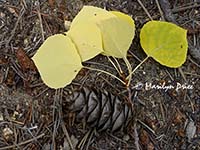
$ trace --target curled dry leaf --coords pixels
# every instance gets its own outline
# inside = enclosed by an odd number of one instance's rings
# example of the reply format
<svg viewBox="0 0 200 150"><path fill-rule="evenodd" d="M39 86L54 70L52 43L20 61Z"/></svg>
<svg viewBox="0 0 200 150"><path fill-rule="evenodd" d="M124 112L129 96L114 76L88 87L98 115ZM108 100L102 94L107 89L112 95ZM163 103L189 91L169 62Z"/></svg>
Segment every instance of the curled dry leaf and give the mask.
<svg viewBox="0 0 200 150"><path fill-rule="evenodd" d="M22 70L25 71L29 69L32 70L36 70L35 66L32 60L30 59L22 48L19 48L16 52L16 57L18 62L21 67Z"/></svg>

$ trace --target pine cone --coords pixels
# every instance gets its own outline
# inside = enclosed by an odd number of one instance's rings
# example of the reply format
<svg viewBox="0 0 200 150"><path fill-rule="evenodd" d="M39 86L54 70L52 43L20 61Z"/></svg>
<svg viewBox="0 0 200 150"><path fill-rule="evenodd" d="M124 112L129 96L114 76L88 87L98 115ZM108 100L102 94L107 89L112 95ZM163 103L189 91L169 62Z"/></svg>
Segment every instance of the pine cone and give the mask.
<svg viewBox="0 0 200 150"><path fill-rule="evenodd" d="M69 109L77 114L76 116L76 120L80 122L84 119L88 125L89 124L92 127L96 127L97 131L110 130L112 132L116 130L127 126L131 118L133 113L129 107L119 97L107 92L108 91L102 90L104 91L100 90L85 88L85 87L80 90L74 91L69 97L70 102L72 102Z"/></svg>

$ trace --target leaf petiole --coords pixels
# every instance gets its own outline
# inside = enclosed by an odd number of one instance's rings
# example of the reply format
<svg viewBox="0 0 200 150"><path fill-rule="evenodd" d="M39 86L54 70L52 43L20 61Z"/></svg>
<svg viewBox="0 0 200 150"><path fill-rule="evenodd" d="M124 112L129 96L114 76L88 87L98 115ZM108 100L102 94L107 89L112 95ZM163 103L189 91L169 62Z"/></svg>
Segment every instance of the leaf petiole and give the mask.
<svg viewBox="0 0 200 150"><path fill-rule="evenodd" d="M129 74L126 78L127 81L128 79L128 82L126 86L128 87L130 83L132 78L132 73L131 75L132 69L132 67L130 63L127 58L128 57L123 57L123 59L127 67Z"/></svg>
<svg viewBox="0 0 200 150"><path fill-rule="evenodd" d="M109 56L107 56L107 57L109 61L114 67L116 71L117 71L119 75L122 73L119 67L116 66L114 62L113 62ZM113 56L113 58L114 58L114 57Z"/></svg>
<svg viewBox="0 0 200 150"><path fill-rule="evenodd" d="M83 66L83 68L95 71L100 71L98 72L104 73L116 79L122 83L122 84L126 85L126 83L116 76L109 72L99 69L85 66Z"/></svg>
<svg viewBox="0 0 200 150"><path fill-rule="evenodd" d="M126 79L129 79L136 70L147 60L150 56L147 56L145 59L140 62L141 63L137 65L132 72L128 75Z"/></svg>

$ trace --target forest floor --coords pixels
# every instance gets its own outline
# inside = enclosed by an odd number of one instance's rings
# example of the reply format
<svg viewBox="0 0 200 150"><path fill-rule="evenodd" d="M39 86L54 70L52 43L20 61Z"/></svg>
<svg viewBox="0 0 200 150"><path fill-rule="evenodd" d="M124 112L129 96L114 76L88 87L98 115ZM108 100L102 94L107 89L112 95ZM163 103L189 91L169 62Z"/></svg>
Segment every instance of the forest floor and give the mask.
<svg viewBox="0 0 200 150"><path fill-rule="evenodd" d="M22 149L25 150L67 150L71 149L94 150L178 150L200 150L200 1L190 0L112 0L37 0L0 0L0 150ZM111 76L99 72L86 69L82 69L70 85L62 89L54 90L47 87L42 81L38 72L30 58L34 55L46 38L54 34L66 32L65 21L71 21L84 5L91 5L109 10L115 10L123 12L130 15L135 20L136 30L136 34L132 44L128 52L128 59L134 69L146 56L140 45L139 38L140 30L147 21L154 20L163 20L176 23L178 25L188 30L188 39L189 47L186 62L178 69L169 68L161 65L151 58L146 61L135 71L129 88L126 87ZM130 103L134 113L128 126L112 133L109 129L101 132L83 122L72 121L76 119L76 113L70 112L67 106L69 93L73 93L73 89L80 86L92 89L98 89L103 90L118 96L123 100L131 97ZM113 65L109 62L108 58L102 55L99 55L83 64L87 66L108 71L117 76L119 76ZM157 85L172 85L176 87L168 90L160 89L148 89L144 87L148 84ZM125 64L122 60L118 59L118 61L126 75L128 74ZM192 86L192 89L176 89L177 84L184 86ZM134 87L137 85L142 85L140 89Z"/></svg>

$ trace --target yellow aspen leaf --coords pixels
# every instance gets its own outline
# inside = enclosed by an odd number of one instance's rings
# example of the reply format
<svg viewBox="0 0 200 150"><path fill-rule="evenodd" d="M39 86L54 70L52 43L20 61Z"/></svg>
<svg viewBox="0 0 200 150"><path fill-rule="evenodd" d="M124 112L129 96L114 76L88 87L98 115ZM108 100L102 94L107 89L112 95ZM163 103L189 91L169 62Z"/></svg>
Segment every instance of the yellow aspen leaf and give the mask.
<svg viewBox="0 0 200 150"><path fill-rule="evenodd" d="M141 30L140 37L140 42L143 49L148 56L151 57L161 64L169 67L176 68L181 66L186 60L187 52L188 48L187 35L187 30L184 29L172 23L160 21L149 21L149 22L145 24Z"/></svg>
<svg viewBox="0 0 200 150"><path fill-rule="evenodd" d="M119 18L123 20L128 23L130 23L128 24L134 28L133 31L135 31L135 25L134 21L131 16L128 15L118 11L108 11L110 12ZM136 32L132 33L135 34L135 33Z"/></svg>
<svg viewBox="0 0 200 150"><path fill-rule="evenodd" d="M58 34L51 36L45 40L45 41L37 51L35 55L32 58L39 72L44 83L51 88L58 89L58 88L62 88L71 83L72 81L76 76L82 67L81 60L81 59L77 51L75 46L69 37L66 36L62 34Z"/></svg>
<svg viewBox="0 0 200 150"><path fill-rule="evenodd" d="M70 37L76 46L77 49L82 60L82 62L86 61L94 57L102 52L103 52L102 42L102 38L100 29L98 28L96 24L89 22L79 22L75 27L70 29L66 34Z"/></svg>
<svg viewBox="0 0 200 150"><path fill-rule="evenodd" d="M90 21L94 23L100 22L101 20L110 19L108 18L113 18L113 17L115 18L116 16L104 9L92 6L83 6L83 7L77 15L76 15L71 24L71 28L72 28L77 24L81 23L82 22L86 22Z"/></svg>
<svg viewBox="0 0 200 150"><path fill-rule="evenodd" d="M114 11L109 12L113 14L117 17L104 20L98 23L98 25L102 33L103 43L104 52L103 53L104 55L111 56L119 58L123 58L126 57L127 53L128 50L131 44L135 34L135 26L134 21L130 16L120 12Z"/></svg>
<svg viewBox="0 0 200 150"><path fill-rule="evenodd" d="M71 29L72 29L77 25L83 23L81 22L89 23L87 24L92 23L96 24L99 28L102 36L103 50L102 54L119 58L123 58L126 57L127 52L132 42L134 36L135 28L134 22L132 18L129 16L123 13L114 11L112 12L107 11L107 10L92 6L84 6L74 19L71 25Z"/></svg>

